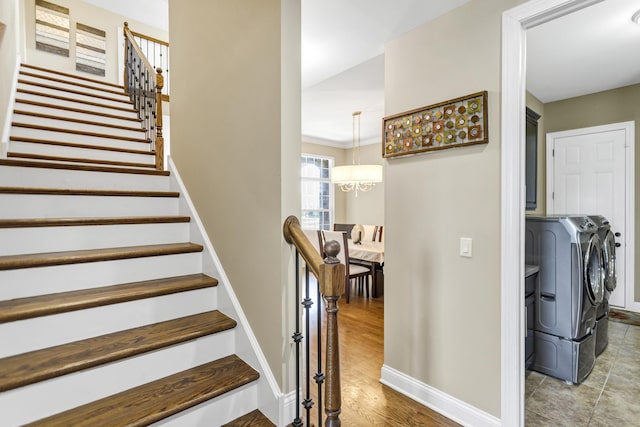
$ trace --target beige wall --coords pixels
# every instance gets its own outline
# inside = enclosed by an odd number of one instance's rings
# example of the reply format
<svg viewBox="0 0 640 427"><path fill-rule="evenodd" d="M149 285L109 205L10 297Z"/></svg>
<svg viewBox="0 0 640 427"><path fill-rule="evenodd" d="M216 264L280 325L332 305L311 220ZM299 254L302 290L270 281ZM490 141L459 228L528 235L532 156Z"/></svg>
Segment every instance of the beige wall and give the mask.
<svg viewBox="0 0 640 427"><path fill-rule="evenodd" d="M358 192L357 197L354 191L346 194L346 215L350 223L378 225L384 225L384 182L381 184L376 184L373 189L367 192ZM370 164L383 165L383 161L381 153L381 143L362 146L360 148L360 164ZM352 160L352 155L353 149L348 149L345 154L345 161L349 164Z"/></svg>
<svg viewBox="0 0 640 427"><path fill-rule="evenodd" d="M537 159L537 183L536 187L537 199L537 206L535 210L528 211L524 212L529 215L546 215L546 151L545 140L546 136L545 125L545 105L533 95L527 91L526 96L526 105L535 112L540 115L538 122Z"/></svg>
<svg viewBox="0 0 640 427"><path fill-rule="evenodd" d="M216 1L194 0L186 8L183 2L171 0L169 4L172 53L172 109L171 128L172 154L204 225L270 366L281 387L287 392L287 368L290 331L286 324L287 312L294 308L286 302L291 249L282 238L283 217L300 212L299 179L300 152L300 5L296 0L222 0Z"/></svg>
<svg viewBox="0 0 640 427"><path fill-rule="evenodd" d="M628 121L633 121L640 124L640 84L627 87L545 104L546 126L546 132L553 132ZM635 183L636 195L640 189L640 149L638 149L640 142L640 130L636 127L635 136ZM637 267L640 263L640 227L636 227L635 236L635 259L636 275L638 274ZM640 197L636 196L635 215L635 223L639 225L640 215ZM635 300L640 302L640 281L635 282Z"/></svg>
<svg viewBox="0 0 640 427"><path fill-rule="evenodd" d="M107 46L106 50L107 60L106 76L104 78L86 73L79 73L90 78L103 79L108 82L117 83L120 72L118 68L118 34L125 21L129 22L129 26L131 30L162 40L168 41L168 33L158 28L138 22L126 17L89 4L79 0L51 0L55 4L69 8L70 26L70 57L65 57L35 49L35 0L24 0L25 5L26 41L26 51L23 55L23 60L32 65L42 66L69 73L76 73L75 66L75 23L80 23L91 26L106 32Z"/></svg>
<svg viewBox="0 0 640 427"><path fill-rule="evenodd" d="M495 416L500 417L501 340L500 335L500 180L501 14L521 2L517 0L473 1L385 45L385 113L389 115L440 102L483 90L488 90L489 144L457 148L408 157L385 160L385 364ZM463 258L458 255L460 236L473 238L473 258Z"/></svg>
<svg viewBox="0 0 640 427"><path fill-rule="evenodd" d="M302 145L302 153L308 154L312 154L334 158L334 165L339 166L344 164L345 154L345 149L323 145L303 142ZM346 195L338 187L334 186L334 223L344 223L348 222L346 214Z"/></svg>
<svg viewBox="0 0 640 427"><path fill-rule="evenodd" d="M9 103L14 77L14 72L17 59L19 52L20 29L19 20L20 20L19 13L20 5L18 0L0 0L0 143L4 133L5 127L5 123L8 113Z"/></svg>

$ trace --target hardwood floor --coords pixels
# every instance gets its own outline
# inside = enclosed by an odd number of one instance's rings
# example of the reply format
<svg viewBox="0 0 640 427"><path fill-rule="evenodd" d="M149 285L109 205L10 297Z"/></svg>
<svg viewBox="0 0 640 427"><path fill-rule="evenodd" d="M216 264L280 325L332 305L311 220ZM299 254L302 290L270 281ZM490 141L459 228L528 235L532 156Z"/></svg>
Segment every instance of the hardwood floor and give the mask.
<svg viewBox="0 0 640 427"><path fill-rule="evenodd" d="M455 426L459 425L438 413L410 399L379 382L383 360L384 324L384 306L383 297L375 299L367 298L353 291L349 305L342 299L338 300L339 310L339 320L342 396L342 410L340 418L344 427L396 426ZM312 423L317 426L317 413L311 415ZM315 321L316 313L312 308L311 318ZM316 395L312 392L313 399L317 402ZM311 370L315 373L315 364ZM322 309L324 323L324 306ZM324 336L321 343L324 347Z"/></svg>

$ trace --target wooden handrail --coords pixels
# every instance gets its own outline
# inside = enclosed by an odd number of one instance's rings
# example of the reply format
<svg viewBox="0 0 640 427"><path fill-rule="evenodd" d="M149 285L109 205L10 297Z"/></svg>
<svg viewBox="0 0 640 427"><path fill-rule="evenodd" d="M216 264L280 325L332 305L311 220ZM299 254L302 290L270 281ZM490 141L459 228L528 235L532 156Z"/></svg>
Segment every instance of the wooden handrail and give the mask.
<svg viewBox="0 0 640 427"><path fill-rule="evenodd" d="M326 368L326 381L324 389L325 399L324 403L325 427L340 427L341 423L339 416L341 412L341 389L338 323L338 310L337 301L345 291L346 267L336 257L340 250L340 244L335 241L326 242L323 249L326 255L324 260L303 232L298 219L294 216L290 216L284 221L283 232L286 241L294 246L318 280L319 290L325 301L327 320L325 364ZM298 344L300 337L298 331L293 336ZM305 300L303 304L308 308L310 302ZM318 354L319 359L322 354Z"/></svg>
<svg viewBox="0 0 640 427"><path fill-rule="evenodd" d="M162 130L163 126L162 107L164 80L161 67L154 69L136 42L127 22L124 22L123 34L125 38L124 83L125 91L130 97L144 122L146 127L150 133L150 138L152 142L152 148L155 152L155 165L157 170L164 170L164 140ZM145 78L138 82L138 86L134 87L133 82L129 81L130 73L135 72L136 61L140 62L145 70ZM138 77L134 76L137 82Z"/></svg>
<svg viewBox="0 0 640 427"><path fill-rule="evenodd" d="M307 265L308 265L311 271L317 279L320 279L320 267L323 261L320 255L313 245L309 240L302 229L298 218L294 216L289 216L284 223L283 232L286 242L295 246Z"/></svg>
<svg viewBox="0 0 640 427"><path fill-rule="evenodd" d="M131 42L131 45L141 59L145 67L151 74L155 79L155 70L146 57L142 52L140 48L135 41L134 37L131 31L128 26L128 22L124 22L124 34L125 38Z"/></svg>

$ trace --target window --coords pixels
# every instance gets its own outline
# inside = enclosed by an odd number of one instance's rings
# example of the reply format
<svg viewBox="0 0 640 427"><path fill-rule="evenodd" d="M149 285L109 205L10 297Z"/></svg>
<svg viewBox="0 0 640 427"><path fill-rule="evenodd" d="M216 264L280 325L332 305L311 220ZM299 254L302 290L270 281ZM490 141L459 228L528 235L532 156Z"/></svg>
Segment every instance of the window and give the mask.
<svg viewBox="0 0 640 427"><path fill-rule="evenodd" d="M310 155L302 155L301 160L301 178L302 228L314 230L320 229L325 230L330 230L333 220L333 187L330 181L330 170L333 165L333 158Z"/></svg>

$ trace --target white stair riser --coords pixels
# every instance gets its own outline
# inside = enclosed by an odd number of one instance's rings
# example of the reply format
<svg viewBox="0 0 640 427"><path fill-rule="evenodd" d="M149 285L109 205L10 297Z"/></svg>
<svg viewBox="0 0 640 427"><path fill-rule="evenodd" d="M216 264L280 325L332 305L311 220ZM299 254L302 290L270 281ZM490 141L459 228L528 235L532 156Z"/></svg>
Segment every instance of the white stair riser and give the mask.
<svg viewBox="0 0 640 427"><path fill-rule="evenodd" d="M100 105L92 105L84 103L64 100L29 93L17 92L16 97L17 101L21 99L37 102L41 102L53 104L71 108L84 109L88 111L100 113L120 115L131 118L138 118L138 113L131 108L127 107L127 111L111 108L103 104L99 99L96 99L92 102ZM68 96L65 98L74 98Z"/></svg>
<svg viewBox="0 0 640 427"><path fill-rule="evenodd" d="M189 241L189 223L166 223L164 224L135 224L113 225L73 226L49 227L19 228L8 228L0 229L0 256L23 254L80 250L117 247L177 243Z"/></svg>
<svg viewBox="0 0 640 427"><path fill-rule="evenodd" d="M197 340L101 366L6 392L0 395L0 407L6 408L2 414L3 425L21 425L129 389L212 361L233 353L234 342L233 331L227 331L215 335L201 338Z"/></svg>
<svg viewBox="0 0 640 427"><path fill-rule="evenodd" d="M139 163L149 165L155 165L155 154L143 154L113 151L107 150L72 147L54 145L50 144L9 141L8 153L21 153L74 158L99 160L105 162L111 161Z"/></svg>
<svg viewBox="0 0 640 427"><path fill-rule="evenodd" d="M170 177L138 174L108 172L72 170L8 166L0 166L0 186L13 186L47 188L77 188L81 185L86 188L99 189L126 190L157 191L170 191Z"/></svg>
<svg viewBox="0 0 640 427"><path fill-rule="evenodd" d="M140 121L127 120L123 118L116 118L106 117L96 114L92 114L84 112L79 112L60 109L56 107L54 100L49 100L48 104L52 106L44 106L21 102L17 98L15 106L15 110L50 115L61 115L68 118L92 121L97 121L101 123L120 126L131 127L142 127ZM117 111L110 110L112 114L121 117L130 117L131 115L126 113L118 114ZM84 110L88 110L88 108L83 108Z"/></svg>
<svg viewBox="0 0 640 427"><path fill-rule="evenodd" d="M181 292L173 294L71 312L0 324L0 342L12 344L0 347L0 357L4 357L115 332L148 324L159 322L212 310L217 307L217 288L206 288L187 292Z"/></svg>
<svg viewBox="0 0 640 427"><path fill-rule="evenodd" d="M233 331L227 331L156 352L141 355L125 360L112 363L101 368L93 368L59 378L55 378L42 383L32 385L0 394L0 406L12 409L3 414L3 420L10 425L20 425L118 392L157 379L221 358L232 353L234 343ZM256 408L255 385L237 389L242 393L240 397L254 403L250 410ZM203 353L202 348L212 349ZM100 388L94 385L100 383ZM37 406L32 404L38 402Z"/></svg>
<svg viewBox="0 0 640 427"><path fill-rule="evenodd" d="M88 88L84 86L93 86L88 82L79 81L75 82L64 82L53 81L45 77L36 77L29 75L20 74L19 79L55 87L61 90L72 90L99 96L105 96L121 100L125 102L129 101L129 96L124 94L124 90L119 93L112 93L112 91L119 91L115 88L112 88L104 90L97 88ZM59 77L55 77L54 78L59 79Z"/></svg>
<svg viewBox="0 0 640 427"><path fill-rule="evenodd" d="M178 214L178 198L172 197L133 197L109 196L59 195L20 194L0 194L0 218L8 219L54 217L87 217L110 216L165 216Z"/></svg>
<svg viewBox="0 0 640 427"><path fill-rule="evenodd" d="M77 94L62 90L42 87L32 84L29 82L19 82L17 86L19 89L23 89L40 93L76 99L82 101L96 102L108 106L126 108L132 108L132 105L127 101L114 100L118 97L107 97L108 99L99 98L89 95Z"/></svg>
<svg viewBox="0 0 640 427"><path fill-rule="evenodd" d="M170 427L207 426L220 426L254 410L258 407L258 398L257 385L253 382L242 387L227 393L215 399L210 400L188 410L179 413L158 422L154 423L154 427Z"/></svg>
<svg viewBox="0 0 640 427"><path fill-rule="evenodd" d="M45 70L41 70L35 69L28 67L21 67L19 72L25 72L38 75L44 77L49 77L57 79L64 80L71 83L77 83L94 86L98 89L117 90L123 90L122 88L118 88L107 84L100 83L100 81L89 81L71 76L62 75L52 72Z"/></svg>
<svg viewBox="0 0 640 427"><path fill-rule="evenodd" d="M30 124L51 127L61 129L85 132L106 134L128 138L136 138L145 139L145 133L139 125L137 130L129 130L103 126L99 123L91 124L78 123L61 119L52 119L22 114L14 114L12 119L14 123Z"/></svg>
<svg viewBox="0 0 640 427"><path fill-rule="evenodd" d="M83 144L126 149L141 150L151 150L150 144L146 142L130 141L123 140L112 137L99 137L80 134L74 134L61 131L34 129L16 126L12 126L11 131L11 136L40 139L63 142L69 142L79 144Z"/></svg>
<svg viewBox="0 0 640 427"><path fill-rule="evenodd" d="M71 291L113 285L202 273L202 253L192 253L119 260L43 267L0 271L0 300L6 300L31 296Z"/></svg>

